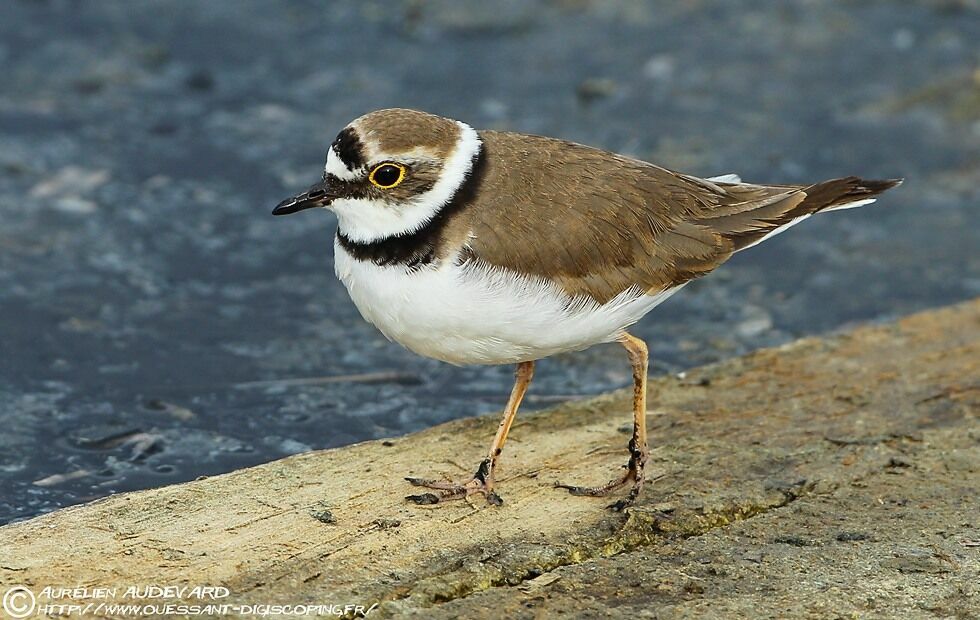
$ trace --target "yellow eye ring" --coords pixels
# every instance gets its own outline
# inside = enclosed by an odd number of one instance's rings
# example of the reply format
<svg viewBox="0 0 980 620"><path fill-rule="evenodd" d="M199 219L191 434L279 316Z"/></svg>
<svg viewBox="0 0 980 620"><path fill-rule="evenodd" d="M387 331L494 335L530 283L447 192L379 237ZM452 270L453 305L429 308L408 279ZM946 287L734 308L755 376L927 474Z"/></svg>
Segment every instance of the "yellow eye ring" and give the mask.
<svg viewBox="0 0 980 620"><path fill-rule="evenodd" d="M389 162L385 162L374 167L369 174L369 180L375 186L384 189L390 189L400 184L404 179L406 175L406 167L401 164Z"/></svg>

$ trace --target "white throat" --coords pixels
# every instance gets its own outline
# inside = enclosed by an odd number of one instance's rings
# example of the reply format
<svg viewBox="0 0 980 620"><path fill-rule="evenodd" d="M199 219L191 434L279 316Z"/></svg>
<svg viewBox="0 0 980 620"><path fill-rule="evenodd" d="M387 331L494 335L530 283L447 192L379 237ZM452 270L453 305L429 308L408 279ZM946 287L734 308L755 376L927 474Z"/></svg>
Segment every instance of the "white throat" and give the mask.
<svg viewBox="0 0 980 620"><path fill-rule="evenodd" d="M430 190L404 203L396 204L367 199L336 199L329 206L337 215L339 224L338 230L351 241L362 243L374 242L395 236L413 233L427 224L449 201L471 172L473 161L481 146L481 141L476 131L467 124L457 121L460 131L454 151L445 161L439 178ZM332 156L335 169L343 167L331 148L327 161L329 173Z"/></svg>

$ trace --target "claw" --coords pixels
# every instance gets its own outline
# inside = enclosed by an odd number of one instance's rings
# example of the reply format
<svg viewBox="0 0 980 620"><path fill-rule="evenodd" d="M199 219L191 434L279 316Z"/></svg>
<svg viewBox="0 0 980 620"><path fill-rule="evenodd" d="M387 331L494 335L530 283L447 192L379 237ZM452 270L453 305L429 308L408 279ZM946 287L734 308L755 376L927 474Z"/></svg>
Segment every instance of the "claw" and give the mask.
<svg viewBox="0 0 980 620"><path fill-rule="evenodd" d="M432 493L408 496L405 498L418 504L432 504L447 500L468 498L471 494L482 493L486 498L488 503L498 506L502 505L503 501L493 489L492 465L489 459L485 459L481 464L473 478L462 484L450 481L439 481L431 479L414 477L408 477L404 479L414 486L419 486L442 491L438 494Z"/></svg>

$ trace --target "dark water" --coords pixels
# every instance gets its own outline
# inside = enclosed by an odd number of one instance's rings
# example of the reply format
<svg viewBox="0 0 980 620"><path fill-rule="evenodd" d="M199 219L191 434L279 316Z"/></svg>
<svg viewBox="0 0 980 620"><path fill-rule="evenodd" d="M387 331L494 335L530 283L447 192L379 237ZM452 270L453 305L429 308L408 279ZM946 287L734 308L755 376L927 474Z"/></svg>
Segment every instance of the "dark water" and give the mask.
<svg viewBox="0 0 980 620"><path fill-rule="evenodd" d="M192 479L304 451L408 432L457 417L499 410L511 382L510 368L454 368L404 352L362 321L332 272L332 218L318 213L273 220L270 207L317 178L326 146L340 127L365 111L388 106L416 107L466 120L473 125L549 134L625 152L699 175L738 172L749 181L802 182L854 173L872 177L906 176L909 182L872 208L819 217L735 259L718 273L689 286L635 330L651 344L654 372L668 372L863 321L883 319L980 295L980 229L977 224L980 177L980 15L974 1L769 2L724 0L611 3L587 1L295 2L106 1L95 3L9 0L0 4L0 523L116 492ZM628 384L628 364L617 347L600 347L541 363L528 408ZM284 380L366 374L327 384Z"/></svg>

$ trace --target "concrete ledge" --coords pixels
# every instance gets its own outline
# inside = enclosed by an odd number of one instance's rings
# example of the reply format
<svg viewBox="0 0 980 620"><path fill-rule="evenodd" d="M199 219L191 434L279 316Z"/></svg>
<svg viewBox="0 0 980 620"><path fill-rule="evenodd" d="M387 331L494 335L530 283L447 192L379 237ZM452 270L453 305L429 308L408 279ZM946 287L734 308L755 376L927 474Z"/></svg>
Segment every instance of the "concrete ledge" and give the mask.
<svg viewBox="0 0 980 620"><path fill-rule="evenodd" d="M196 482L117 496L0 528L0 585L23 584L38 593L44 587L120 587L141 585L221 585L231 590L224 603L381 604L370 616L479 617L534 617L550 613L652 617L974 617L980 614L980 503L980 299L826 339L809 339L689 372L685 378L661 377L650 384L651 484L637 507L624 516L603 509L608 500L572 497L551 487L555 480L599 484L625 462L630 405L627 391L519 417L501 461L499 491L506 504L495 508L478 501L419 507L406 502L406 475L464 477L480 459L498 423L495 416L457 421L403 438L302 455Z"/></svg>

